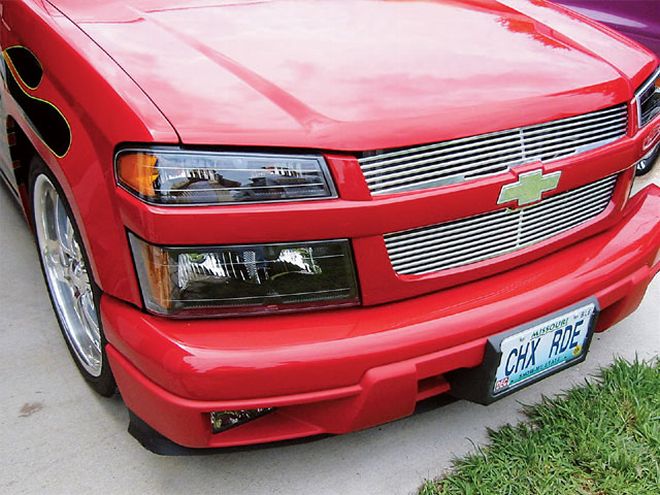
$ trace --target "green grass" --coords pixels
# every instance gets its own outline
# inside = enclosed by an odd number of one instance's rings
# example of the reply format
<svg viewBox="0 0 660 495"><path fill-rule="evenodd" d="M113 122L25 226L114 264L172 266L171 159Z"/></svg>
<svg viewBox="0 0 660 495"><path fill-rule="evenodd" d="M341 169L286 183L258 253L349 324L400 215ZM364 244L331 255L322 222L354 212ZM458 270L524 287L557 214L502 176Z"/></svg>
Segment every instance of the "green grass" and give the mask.
<svg viewBox="0 0 660 495"><path fill-rule="evenodd" d="M489 445L463 458L455 460L453 470L443 478L426 482L419 491L420 495L488 495L492 494L605 495L660 495L660 358L651 363L618 361L602 371L599 379L574 389L555 399L544 398L540 404L523 408L529 421L516 426L507 425L496 431L489 430Z"/></svg>

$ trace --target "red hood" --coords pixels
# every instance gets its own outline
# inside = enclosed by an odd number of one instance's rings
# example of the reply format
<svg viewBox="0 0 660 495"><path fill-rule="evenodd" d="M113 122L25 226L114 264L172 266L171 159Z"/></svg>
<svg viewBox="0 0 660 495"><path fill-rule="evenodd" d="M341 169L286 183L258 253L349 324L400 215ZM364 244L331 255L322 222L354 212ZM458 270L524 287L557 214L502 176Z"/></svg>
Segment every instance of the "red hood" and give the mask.
<svg viewBox="0 0 660 495"><path fill-rule="evenodd" d="M373 149L427 142L518 126L590 111L629 100L633 87L652 69L653 57L633 44L569 16L539 0L387 1L294 1L142 0L91 2L87 0L55 0L55 4L116 60L150 97L174 126L184 143L307 147L344 150Z"/></svg>

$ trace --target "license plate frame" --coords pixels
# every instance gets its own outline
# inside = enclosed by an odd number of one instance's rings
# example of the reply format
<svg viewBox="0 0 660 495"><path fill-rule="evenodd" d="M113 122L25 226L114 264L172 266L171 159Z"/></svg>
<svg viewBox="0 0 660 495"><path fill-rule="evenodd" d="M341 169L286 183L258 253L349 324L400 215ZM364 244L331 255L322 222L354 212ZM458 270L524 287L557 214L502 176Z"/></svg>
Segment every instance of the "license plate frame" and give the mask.
<svg viewBox="0 0 660 495"><path fill-rule="evenodd" d="M596 297L590 297L570 306L488 338L483 361L481 365L475 368L459 370L448 375L451 386L451 393L456 397L487 405L506 396L563 370L583 362L587 356L600 310ZM521 339L529 336L530 332L543 331L544 326L579 313L581 310L590 312L589 320L586 324L586 336L583 338L579 354L545 369L540 370L525 378L511 385L495 390L498 379L498 372L501 368L503 356L503 344L509 348L512 339ZM553 332L547 332L540 338L546 338ZM565 325L562 330L567 330Z"/></svg>

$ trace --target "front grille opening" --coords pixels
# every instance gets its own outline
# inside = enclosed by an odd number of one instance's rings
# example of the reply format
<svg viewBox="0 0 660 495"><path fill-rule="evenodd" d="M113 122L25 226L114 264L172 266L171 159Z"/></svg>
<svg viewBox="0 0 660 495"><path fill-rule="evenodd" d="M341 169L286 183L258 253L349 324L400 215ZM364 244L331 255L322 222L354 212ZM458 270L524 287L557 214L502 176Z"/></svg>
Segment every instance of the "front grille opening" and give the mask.
<svg viewBox="0 0 660 495"><path fill-rule="evenodd" d="M385 235L384 240L393 269L400 274L419 275L467 265L519 250L555 236L586 223L604 212L611 200L618 176L613 175L581 187L552 196L530 206L513 210L505 209L440 224Z"/></svg>
<svg viewBox="0 0 660 495"><path fill-rule="evenodd" d="M548 162L595 149L625 136L628 126L628 111L626 103L609 108L582 115L516 129L425 145L391 150L366 152L357 158L372 195L388 194L432 188L479 178L503 172L517 165L534 160Z"/></svg>

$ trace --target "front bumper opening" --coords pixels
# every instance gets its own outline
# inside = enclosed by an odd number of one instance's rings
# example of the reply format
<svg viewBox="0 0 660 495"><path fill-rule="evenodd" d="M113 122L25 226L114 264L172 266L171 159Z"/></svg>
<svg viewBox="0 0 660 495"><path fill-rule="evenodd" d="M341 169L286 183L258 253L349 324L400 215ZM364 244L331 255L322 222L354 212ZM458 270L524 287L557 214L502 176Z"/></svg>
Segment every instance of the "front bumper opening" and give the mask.
<svg viewBox="0 0 660 495"><path fill-rule="evenodd" d="M225 411L215 411L210 413L210 417L211 429L214 434L218 434L227 430L241 425L265 415L273 411L275 408L258 408L260 409L247 410Z"/></svg>

